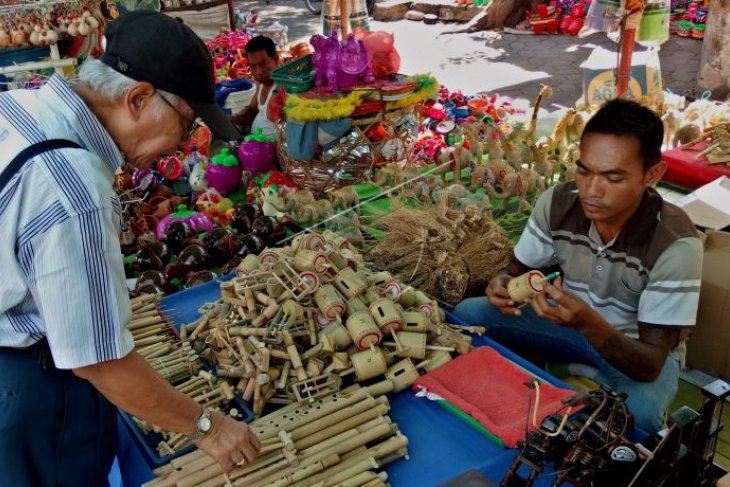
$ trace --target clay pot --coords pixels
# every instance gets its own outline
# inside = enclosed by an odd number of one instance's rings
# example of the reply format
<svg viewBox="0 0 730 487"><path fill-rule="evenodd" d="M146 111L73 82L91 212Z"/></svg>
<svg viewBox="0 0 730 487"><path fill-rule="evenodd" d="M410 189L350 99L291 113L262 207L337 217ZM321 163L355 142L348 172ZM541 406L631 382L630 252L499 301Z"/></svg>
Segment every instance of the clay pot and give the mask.
<svg viewBox="0 0 730 487"><path fill-rule="evenodd" d="M234 209L234 212L231 218L230 225L235 228L241 235L251 233L253 221L257 218L263 216L263 212L260 206L255 204L237 204Z"/></svg>
<svg viewBox="0 0 730 487"><path fill-rule="evenodd" d="M199 270L205 267L211 260L210 255L206 248L200 245L189 245L182 250L178 256L177 263L187 266L194 270Z"/></svg>
<svg viewBox="0 0 730 487"><path fill-rule="evenodd" d="M173 222L166 228L163 239L171 249L176 250L182 249L184 247L183 242L189 238L194 237L194 233L184 222Z"/></svg>
<svg viewBox="0 0 730 487"><path fill-rule="evenodd" d="M211 271L207 270L201 270L203 271L192 272L185 276L184 287L187 289L204 283L209 282L217 278L217 275Z"/></svg>
<svg viewBox="0 0 730 487"><path fill-rule="evenodd" d="M138 272L143 272L147 270L162 270L170 258L170 251L168 246L162 242L153 242L142 247L136 254L136 261L133 265L134 270Z"/></svg>
<svg viewBox="0 0 730 487"><path fill-rule="evenodd" d="M266 243L259 235L252 234L239 238L240 246L237 255L242 258L246 257L248 254L252 254L257 255L263 251L266 247Z"/></svg>
<svg viewBox="0 0 730 487"><path fill-rule="evenodd" d="M205 234L203 241L209 253L214 257L217 262L223 262L229 259L238 249L238 243L235 238L236 235L233 229L227 228L217 228Z"/></svg>
<svg viewBox="0 0 730 487"><path fill-rule="evenodd" d="M234 256L224 264L221 268L221 274L224 275L228 274L234 271L237 267L242 261L241 257Z"/></svg>
<svg viewBox="0 0 730 487"><path fill-rule="evenodd" d="M280 241L286 236L286 229L284 225L274 217L268 216L262 216L253 221L252 227L252 231L266 241L266 243L270 245Z"/></svg>
<svg viewBox="0 0 730 487"><path fill-rule="evenodd" d="M135 288L135 294L139 294L140 289L150 286L154 286L160 289L168 290L170 285L168 280L164 273L158 270L147 270L139 275Z"/></svg>

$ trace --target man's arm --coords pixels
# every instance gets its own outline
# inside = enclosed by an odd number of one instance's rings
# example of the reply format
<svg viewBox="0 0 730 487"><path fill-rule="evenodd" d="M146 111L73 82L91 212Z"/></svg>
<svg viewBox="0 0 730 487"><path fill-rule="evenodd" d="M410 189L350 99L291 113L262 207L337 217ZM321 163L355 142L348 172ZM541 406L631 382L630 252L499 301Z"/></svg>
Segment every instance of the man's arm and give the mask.
<svg viewBox="0 0 730 487"><path fill-rule="evenodd" d="M251 102L247 108L231 116L231 122L236 125L246 125L251 124L254 120L258 113L258 97L259 89L257 89Z"/></svg>
<svg viewBox="0 0 730 487"><path fill-rule="evenodd" d="M575 295L563 289L559 278L554 284L546 286L545 292L537 295L530 301L537 315L561 325L574 328L584 335L591 344L609 363L634 380L641 381L653 381L658 377L671 350L678 344L682 328L677 326L661 326L639 323L639 340L633 339L626 336L610 324L596 311ZM548 303L548 299L552 300L555 304Z"/></svg>
<svg viewBox="0 0 730 487"><path fill-rule="evenodd" d="M178 391L168 383L137 353L133 351L121 359L109 361L74 369L76 375L87 380L111 402L126 411L166 430L189 434L196 430L197 421L203 410L194 400ZM246 424L219 413L213 413L212 418L212 428L208 435L196 442L198 446L220 464L225 471L231 471L236 464L242 461L251 462L257 457L260 445L258 440Z"/></svg>

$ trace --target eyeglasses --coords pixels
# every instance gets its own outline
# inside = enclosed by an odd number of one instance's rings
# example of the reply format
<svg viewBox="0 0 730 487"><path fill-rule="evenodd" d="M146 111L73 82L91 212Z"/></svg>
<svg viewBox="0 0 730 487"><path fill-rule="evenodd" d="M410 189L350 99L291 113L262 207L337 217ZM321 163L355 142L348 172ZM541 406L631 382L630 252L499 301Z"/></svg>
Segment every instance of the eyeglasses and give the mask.
<svg viewBox="0 0 730 487"><path fill-rule="evenodd" d="M183 126L185 131L184 134L185 138L190 138L199 126L196 118L190 119L186 117L171 103L163 96L158 92L156 92L159 96L180 118L183 122Z"/></svg>

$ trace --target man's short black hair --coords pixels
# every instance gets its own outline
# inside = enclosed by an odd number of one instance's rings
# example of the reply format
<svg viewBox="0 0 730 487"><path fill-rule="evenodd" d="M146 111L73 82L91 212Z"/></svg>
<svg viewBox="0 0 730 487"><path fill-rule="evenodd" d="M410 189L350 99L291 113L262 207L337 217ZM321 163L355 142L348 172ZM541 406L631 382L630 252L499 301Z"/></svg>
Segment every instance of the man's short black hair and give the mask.
<svg viewBox="0 0 730 487"><path fill-rule="evenodd" d="M273 58L277 58L277 52L276 47L274 41L270 38L262 35L258 35L249 40L245 47L245 54L247 57L249 53L254 52L265 51L269 57Z"/></svg>
<svg viewBox="0 0 730 487"><path fill-rule="evenodd" d="M589 133L600 133L621 136L633 136L639 141L639 154L642 160L644 171L661 161L661 148L664 136L664 129L662 121L656 113L636 102L622 99L614 99L605 103L595 115L586 124L581 140Z"/></svg>

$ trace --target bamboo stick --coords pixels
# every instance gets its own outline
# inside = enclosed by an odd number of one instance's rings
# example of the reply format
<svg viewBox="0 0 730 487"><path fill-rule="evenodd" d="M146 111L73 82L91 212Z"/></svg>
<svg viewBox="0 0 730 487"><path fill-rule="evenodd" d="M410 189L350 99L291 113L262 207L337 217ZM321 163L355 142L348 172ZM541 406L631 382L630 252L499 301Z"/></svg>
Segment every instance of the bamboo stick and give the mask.
<svg viewBox="0 0 730 487"><path fill-rule="evenodd" d="M323 481L316 483L311 487L330 487L339 486L342 481L349 479L369 470L379 468L378 462L371 456L342 471L335 474Z"/></svg>

